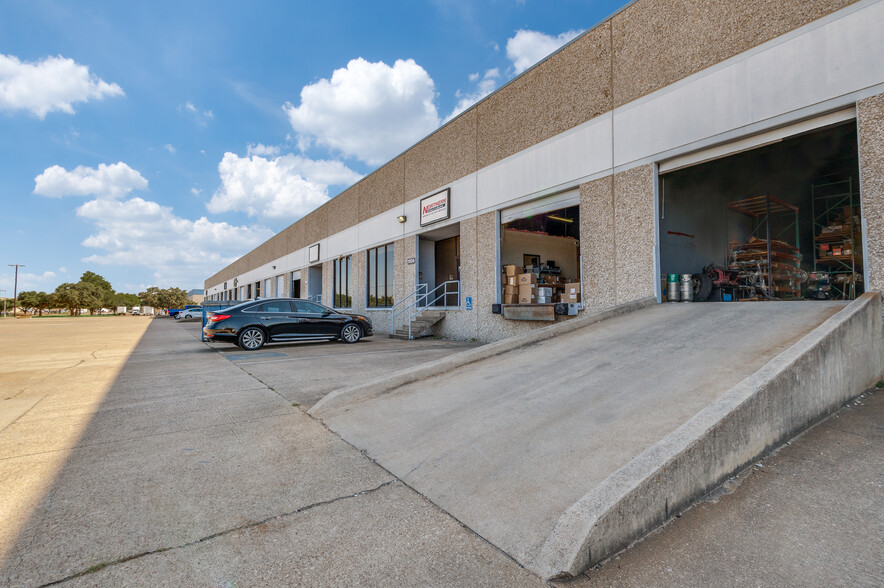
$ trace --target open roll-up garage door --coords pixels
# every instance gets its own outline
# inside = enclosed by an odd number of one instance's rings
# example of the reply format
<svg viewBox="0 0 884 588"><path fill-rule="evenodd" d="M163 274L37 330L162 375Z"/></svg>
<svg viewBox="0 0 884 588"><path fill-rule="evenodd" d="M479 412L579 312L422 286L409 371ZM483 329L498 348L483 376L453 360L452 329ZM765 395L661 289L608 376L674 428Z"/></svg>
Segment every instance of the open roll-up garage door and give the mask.
<svg viewBox="0 0 884 588"><path fill-rule="evenodd" d="M863 236L860 199L856 123L848 110L661 164L659 199L661 272L665 275L693 275L694 293L701 299L722 300L809 300L852 299L863 291Z"/></svg>

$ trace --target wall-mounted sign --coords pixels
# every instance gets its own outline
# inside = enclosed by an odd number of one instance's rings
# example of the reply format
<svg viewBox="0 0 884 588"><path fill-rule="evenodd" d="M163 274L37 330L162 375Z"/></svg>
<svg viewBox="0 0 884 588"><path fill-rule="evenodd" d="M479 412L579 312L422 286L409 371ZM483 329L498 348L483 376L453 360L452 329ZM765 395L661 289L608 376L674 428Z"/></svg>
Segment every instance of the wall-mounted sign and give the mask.
<svg viewBox="0 0 884 588"><path fill-rule="evenodd" d="M466 310L468 310L468 311L472 310L473 305L472 304L472 297L466 297Z"/></svg>
<svg viewBox="0 0 884 588"><path fill-rule="evenodd" d="M424 226L450 218L450 187L420 200L420 225Z"/></svg>
<svg viewBox="0 0 884 588"><path fill-rule="evenodd" d="M320 253L320 246L318 243L310 246L308 250L308 263L314 263L319 261Z"/></svg>
<svg viewBox="0 0 884 588"><path fill-rule="evenodd" d="M414 265L416 261L414 257L411 257L406 260L407 265Z"/></svg>

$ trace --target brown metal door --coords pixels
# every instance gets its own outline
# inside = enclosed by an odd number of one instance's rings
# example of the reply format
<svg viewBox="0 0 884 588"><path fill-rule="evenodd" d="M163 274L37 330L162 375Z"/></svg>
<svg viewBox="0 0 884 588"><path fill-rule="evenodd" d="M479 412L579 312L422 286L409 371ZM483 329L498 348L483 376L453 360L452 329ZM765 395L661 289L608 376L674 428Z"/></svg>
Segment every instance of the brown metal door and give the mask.
<svg viewBox="0 0 884 588"><path fill-rule="evenodd" d="M459 249L459 236L455 236L450 238L442 240L436 242L435 249L435 264L436 274L435 279L437 287L445 282L452 281L460 279ZM436 303L437 306L457 306L459 301L457 293L452 293L441 297ZM458 291L457 285L449 284L446 291L453 292ZM441 288L436 294L442 294Z"/></svg>

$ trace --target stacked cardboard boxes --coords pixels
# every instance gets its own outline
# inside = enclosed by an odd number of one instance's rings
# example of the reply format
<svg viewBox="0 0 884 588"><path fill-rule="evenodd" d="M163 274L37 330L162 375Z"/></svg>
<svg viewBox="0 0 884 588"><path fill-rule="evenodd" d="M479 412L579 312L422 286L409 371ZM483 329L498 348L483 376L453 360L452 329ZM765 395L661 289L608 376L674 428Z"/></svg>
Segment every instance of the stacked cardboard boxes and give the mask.
<svg viewBox="0 0 884 588"><path fill-rule="evenodd" d="M570 282L558 275L524 271L522 267L507 264L503 269L502 276L502 304L549 304L562 302L579 303L581 299L581 287L580 282Z"/></svg>

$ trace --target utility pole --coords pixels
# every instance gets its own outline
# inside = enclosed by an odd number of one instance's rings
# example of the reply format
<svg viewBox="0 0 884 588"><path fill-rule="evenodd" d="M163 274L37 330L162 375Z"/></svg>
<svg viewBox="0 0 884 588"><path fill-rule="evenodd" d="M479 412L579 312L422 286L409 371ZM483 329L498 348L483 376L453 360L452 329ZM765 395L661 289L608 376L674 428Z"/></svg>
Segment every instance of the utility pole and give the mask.
<svg viewBox="0 0 884 588"><path fill-rule="evenodd" d="M11 267L15 267L14 295L13 306L13 318L17 317L16 316L17 304L17 276L19 267L26 267L21 264L7 264Z"/></svg>

